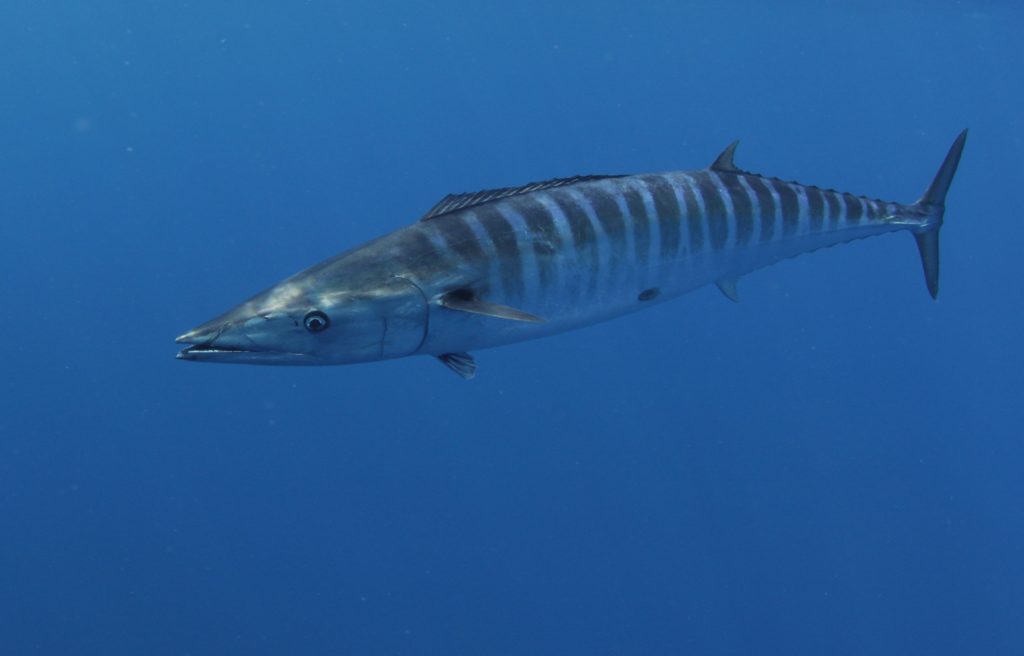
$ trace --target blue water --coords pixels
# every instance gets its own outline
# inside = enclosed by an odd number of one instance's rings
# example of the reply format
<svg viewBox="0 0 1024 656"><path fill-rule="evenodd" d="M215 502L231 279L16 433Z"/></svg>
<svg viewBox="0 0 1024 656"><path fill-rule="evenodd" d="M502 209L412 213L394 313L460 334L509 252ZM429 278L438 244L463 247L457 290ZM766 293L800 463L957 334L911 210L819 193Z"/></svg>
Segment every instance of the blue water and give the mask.
<svg viewBox="0 0 1024 656"><path fill-rule="evenodd" d="M1021 287L1024 13L1015 2L701 2L390 2L96 1L71 3L5 0L0 10L0 278L3 305L0 434L0 654L248 654L1024 654L1024 475ZM545 340L477 353L481 373L467 384L430 358L322 369L215 366L175 361L174 337L296 270L413 220L444 194L567 175L701 168L739 137L738 165L789 179L909 202L922 193L958 131L972 131L947 207L940 301L928 297L911 237L901 233L794 259L744 278L737 306L710 288L623 319Z"/></svg>

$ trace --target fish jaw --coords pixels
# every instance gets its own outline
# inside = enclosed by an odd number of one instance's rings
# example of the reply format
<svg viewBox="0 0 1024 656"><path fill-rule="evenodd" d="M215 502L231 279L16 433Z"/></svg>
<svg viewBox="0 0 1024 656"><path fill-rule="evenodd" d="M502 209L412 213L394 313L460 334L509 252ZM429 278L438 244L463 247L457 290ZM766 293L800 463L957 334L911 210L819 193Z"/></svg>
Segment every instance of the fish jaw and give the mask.
<svg viewBox="0 0 1024 656"><path fill-rule="evenodd" d="M313 365L328 364L313 355L266 348L259 345L240 330L233 330L231 325L209 327L205 324L176 338L176 343L188 345L176 354L177 359L195 362L206 362L228 364L295 365Z"/></svg>

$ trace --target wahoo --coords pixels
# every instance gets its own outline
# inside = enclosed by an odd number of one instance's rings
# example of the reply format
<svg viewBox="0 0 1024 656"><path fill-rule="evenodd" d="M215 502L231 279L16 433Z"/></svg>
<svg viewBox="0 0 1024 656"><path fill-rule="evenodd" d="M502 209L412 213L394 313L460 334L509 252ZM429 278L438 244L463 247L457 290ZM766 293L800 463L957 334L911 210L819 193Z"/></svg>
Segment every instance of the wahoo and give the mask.
<svg viewBox="0 0 1024 656"><path fill-rule="evenodd" d="M445 197L417 222L318 264L287 279L176 339L189 346L177 354L180 359L209 362L293 365L343 364L431 354L466 379L477 370L471 351L559 333L645 308L709 284L716 284L729 299L738 300L736 284L740 276L787 258L844 242L904 230L915 238L930 296L938 296L939 237L947 194L967 137L966 129L955 140L931 185L917 202L904 205L744 172L734 164L734 142L707 169L642 175L574 177Z"/></svg>

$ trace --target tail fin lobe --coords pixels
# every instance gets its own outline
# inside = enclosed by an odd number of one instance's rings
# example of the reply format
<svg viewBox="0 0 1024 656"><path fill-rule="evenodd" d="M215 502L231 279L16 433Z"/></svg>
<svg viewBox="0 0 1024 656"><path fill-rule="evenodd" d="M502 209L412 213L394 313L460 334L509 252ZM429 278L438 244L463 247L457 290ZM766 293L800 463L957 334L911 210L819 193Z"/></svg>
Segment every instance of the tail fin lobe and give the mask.
<svg viewBox="0 0 1024 656"><path fill-rule="evenodd" d="M958 166L969 130L964 129L958 136L952 145L930 186L916 204L940 208L944 207L946 195Z"/></svg>
<svg viewBox="0 0 1024 656"><path fill-rule="evenodd" d="M937 300L939 277L939 233L937 228L926 232L914 233L914 237L918 248L925 276L927 288L932 298Z"/></svg>
<svg viewBox="0 0 1024 656"><path fill-rule="evenodd" d="M939 231L943 223L946 196L962 155L968 132L965 128L953 143L937 173L922 197L911 207L925 219L913 232L920 256L928 290L933 299L937 298L939 278Z"/></svg>

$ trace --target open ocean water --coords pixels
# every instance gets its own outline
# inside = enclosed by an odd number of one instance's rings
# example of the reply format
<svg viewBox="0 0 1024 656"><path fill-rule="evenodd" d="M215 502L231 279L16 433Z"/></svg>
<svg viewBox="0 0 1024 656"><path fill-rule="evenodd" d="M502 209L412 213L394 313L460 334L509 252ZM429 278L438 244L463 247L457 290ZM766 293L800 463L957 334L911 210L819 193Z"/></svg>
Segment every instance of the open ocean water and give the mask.
<svg viewBox="0 0 1024 656"><path fill-rule="evenodd" d="M601 654L1024 654L1024 386L1022 350L1024 7L1013 1L898 0L891 2L440 2L4 1L0 9L0 288L4 305L0 427L0 655ZM174 337L299 269L414 220L444 194L569 175L702 168L737 137L741 168L881 198L912 201L924 190L958 131L972 130L947 206L940 300L928 298L912 238L899 233L791 259L743 278L737 306L712 287L627 317L560 336L477 353L480 375L468 383L424 357L345 367L287 369L176 362Z"/></svg>

